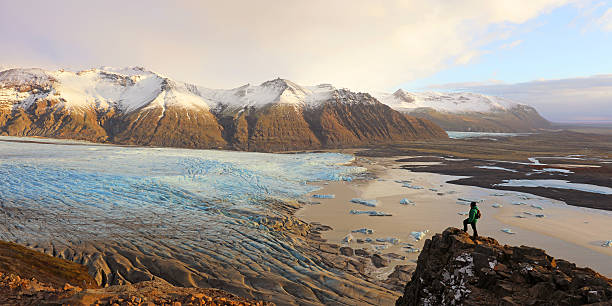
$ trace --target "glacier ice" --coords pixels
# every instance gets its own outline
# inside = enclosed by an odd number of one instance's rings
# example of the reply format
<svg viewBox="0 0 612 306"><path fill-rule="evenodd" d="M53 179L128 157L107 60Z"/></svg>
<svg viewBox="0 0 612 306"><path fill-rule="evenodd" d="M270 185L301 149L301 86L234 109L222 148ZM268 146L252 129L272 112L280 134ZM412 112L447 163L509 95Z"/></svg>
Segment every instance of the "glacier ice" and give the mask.
<svg viewBox="0 0 612 306"><path fill-rule="evenodd" d="M406 198L402 198L400 201L400 204L407 205L413 205L414 207L415 203L414 202Z"/></svg>
<svg viewBox="0 0 612 306"><path fill-rule="evenodd" d="M388 242L392 244L397 244L401 241L400 240L399 238L391 237L386 237L384 238L376 238L375 240L378 242Z"/></svg>
<svg viewBox="0 0 612 306"><path fill-rule="evenodd" d="M430 232L427 230L423 230L425 231L414 231L409 234L417 241L419 241L424 238L427 232Z"/></svg>
<svg viewBox="0 0 612 306"><path fill-rule="evenodd" d="M353 234L354 233L373 234L374 232L374 230L372 229L364 228L360 228L362 229L352 230Z"/></svg>
<svg viewBox="0 0 612 306"><path fill-rule="evenodd" d="M328 199L334 199L335 197L335 195L331 194L316 194L312 195L313 198Z"/></svg>
<svg viewBox="0 0 612 306"><path fill-rule="evenodd" d="M350 214L354 214L357 215L362 214L366 214L370 216L390 216L392 215L387 213L375 211L364 211L354 210L350 210Z"/></svg>
<svg viewBox="0 0 612 306"><path fill-rule="evenodd" d="M372 207L376 207L377 205L377 201L375 200L365 200L358 198L354 198L350 200L350 202L367 206Z"/></svg>

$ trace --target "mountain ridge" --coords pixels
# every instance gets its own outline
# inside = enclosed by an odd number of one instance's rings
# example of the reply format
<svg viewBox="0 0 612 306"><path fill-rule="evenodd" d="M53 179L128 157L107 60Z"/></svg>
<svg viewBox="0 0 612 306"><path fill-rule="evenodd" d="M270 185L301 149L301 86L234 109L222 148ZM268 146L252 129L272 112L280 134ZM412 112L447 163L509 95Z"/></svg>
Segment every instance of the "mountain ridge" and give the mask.
<svg viewBox="0 0 612 306"><path fill-rule="evenodd" d="M75 72L62 70L48 71L36 68L24 69L11 69L0 72L0 134L14 136L40 136L128 144L197 148L223 148L254 151L278 151L346 147L447 137L446 133L439 127L425 119L415 119L396 112L366 93L356 93L346 89L337 89L328 84L304 87L288 80L280 79L271 80L255 86L249 84L229 90L212 89L176 81L141 67L119 68L103 67Z"/></svg>
<svg viewBox="0 0 612 306"><path fill-rule="evenodd" d="M397 110L409 115L430 120L448 131L487 132L530 132L540 129L546 129L551 127L550 122L541 116L536 109L528 105L498 97L475 93L465 92L458 92L448 93L432 92L412 93L399 89L392 94L384 93L375 94L379 100Z"/></svg>

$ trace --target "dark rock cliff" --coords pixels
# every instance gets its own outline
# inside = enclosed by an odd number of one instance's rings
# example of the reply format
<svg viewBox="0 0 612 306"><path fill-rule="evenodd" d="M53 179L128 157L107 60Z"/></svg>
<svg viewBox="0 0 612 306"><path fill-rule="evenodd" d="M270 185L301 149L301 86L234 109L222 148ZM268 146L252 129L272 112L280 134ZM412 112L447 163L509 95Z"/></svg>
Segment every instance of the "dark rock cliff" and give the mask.
<svg viewBox="0 0 612 306"><path fill-rule="evenodd" d="M469 235L456 228L448 228L442 234L438 234L426 242L418 260L417 267L410 282L405 287L404 295L396 301L396 305L581 305L599 303L598 305L612 305L612 280L588 268L580 268L565 260L553 258L540 249L524 246L517 247L498 244L496 240L486 237L479 238L476 245Z"/></svg>

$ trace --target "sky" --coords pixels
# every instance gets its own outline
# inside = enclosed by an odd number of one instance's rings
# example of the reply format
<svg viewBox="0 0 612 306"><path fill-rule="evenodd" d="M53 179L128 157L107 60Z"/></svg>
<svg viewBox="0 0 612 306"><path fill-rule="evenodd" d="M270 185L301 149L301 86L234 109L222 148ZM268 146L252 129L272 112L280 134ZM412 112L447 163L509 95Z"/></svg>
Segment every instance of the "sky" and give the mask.
<svg viewBox="0 0 612 306"><path fill-rule="evenodd" d="M420 91L445 91L464 90L498 95L535 106L549 120L565 122L612 122L612 0L363 0L153 1L23 1L0 0L0 68L31 67L79 70L102 66L142 66L178 80L214 88L233 88L249 83L255 84L278 77L289 79L304 85L327 83L360 91L393 91L399 88Z"/></svg>

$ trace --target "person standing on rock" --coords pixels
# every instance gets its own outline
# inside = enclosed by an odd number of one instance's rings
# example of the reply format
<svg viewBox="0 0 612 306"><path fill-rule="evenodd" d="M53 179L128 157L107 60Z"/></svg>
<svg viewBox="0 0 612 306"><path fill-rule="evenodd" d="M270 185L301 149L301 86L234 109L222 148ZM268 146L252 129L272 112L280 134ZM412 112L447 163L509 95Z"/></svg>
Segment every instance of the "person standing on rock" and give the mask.
<svg viewBox="0 0 612 306"><path fill-rule="evenodd" d="M478 232L477 234L476 224L477 220L481 217L481 214L477 206L477 202L471 202L470 207L471 207L468 216L468 218L463 221L463 231L467 233L468 227L467 229L468 224L470 224L473 230L473 237L474 239L478 238Z"/></svg>

